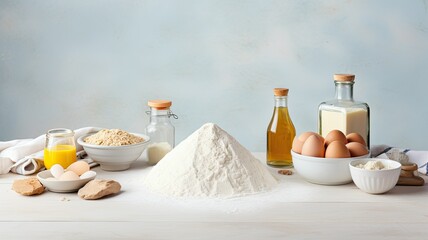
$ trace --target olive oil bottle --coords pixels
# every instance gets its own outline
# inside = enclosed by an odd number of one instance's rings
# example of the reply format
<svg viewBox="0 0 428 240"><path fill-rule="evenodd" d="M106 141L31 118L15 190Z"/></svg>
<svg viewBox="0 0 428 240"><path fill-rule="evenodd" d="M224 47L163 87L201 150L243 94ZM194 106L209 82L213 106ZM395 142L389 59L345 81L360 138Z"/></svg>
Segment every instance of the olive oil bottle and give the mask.
<svg viewBox="0 0 428 240"><path fill-rule="evenodd" d="M285 88L274 88L275 105L273 115L268 127L267 132L267 164L275 166L293 166L291 154L292 143L295 136L296 135L295 128L289 115L287 104L287 98L289 89Z"/></svg>

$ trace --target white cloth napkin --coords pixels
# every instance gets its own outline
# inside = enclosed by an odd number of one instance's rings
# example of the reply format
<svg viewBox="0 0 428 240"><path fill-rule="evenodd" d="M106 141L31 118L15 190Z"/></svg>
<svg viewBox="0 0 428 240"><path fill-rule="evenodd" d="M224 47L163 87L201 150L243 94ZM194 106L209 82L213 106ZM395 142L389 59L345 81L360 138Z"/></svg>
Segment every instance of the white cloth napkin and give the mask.
<svg viewBox="0 0 428 240"><path fill-rule="evenodd" d="M30 175L35 173L40 170L44 166L43 161L43 152L45 145L46 135L44 134L34 139L24 139L0 142L0 174L5 174L11 171L19 174L26 175ZM102 129L101 128L93 127L85 127L74 130L75 134L75 141L81 136L92 132L96 132ZM76 151L78 152L83 149L76 141Z"/></svg>
<svg viewBox="0 0 428 240"><path fill-rule="evenodd" d="M428 151L418 151L407 149L396 148L385 145L376 145L371 147L371 153L372 157L388 159L396 159L398 158L400 162L409 162L414 163L418 165L418 172L428 176Z"/></svg>

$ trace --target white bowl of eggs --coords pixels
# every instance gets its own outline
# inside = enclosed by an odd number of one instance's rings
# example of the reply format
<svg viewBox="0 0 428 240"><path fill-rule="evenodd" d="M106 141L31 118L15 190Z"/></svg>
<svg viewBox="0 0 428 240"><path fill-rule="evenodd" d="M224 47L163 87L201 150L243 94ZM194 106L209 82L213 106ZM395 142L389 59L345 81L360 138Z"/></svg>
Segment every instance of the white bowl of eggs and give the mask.
<svg viewBox="0 0 428 240"><path fill-rule="evenodd" d="M346 136L339 130L333 130L324 138L318 134L313 132L308 132L302 133L299 137L295 137L291 153L295 170L306 180L312 183L324 185L337 185L346 184L352 182L352 177L349 168L349 163L355 159L366 158L371 155L362 136L357 133L351 133Z"/></svg>
<svg viewBox="0 0 428 240"><path fill-rule="evenodd" d="M49 191L54 192L64 193L69 192L75 192L85 185L87 183L92 180L96 178L96 172L90 170L89 164L84 161L80 160L80 161L75 162L65 169L59 164L55 164L48 170L43 171L37 174L38 179Z"/></svg>

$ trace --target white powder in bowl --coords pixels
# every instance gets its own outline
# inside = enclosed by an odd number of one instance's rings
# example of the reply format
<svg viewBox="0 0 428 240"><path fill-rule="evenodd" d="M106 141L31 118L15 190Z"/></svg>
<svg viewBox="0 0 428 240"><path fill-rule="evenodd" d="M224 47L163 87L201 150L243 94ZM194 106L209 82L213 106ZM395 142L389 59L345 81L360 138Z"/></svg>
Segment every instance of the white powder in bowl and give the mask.
<svg viewBox="0 0 428 240"><path fill-rule="evenodd" d="M389 169L386 166L385 167L381 161L369 161L365 164L359 164L355 167L369 170L376 170Z"/></svg>
<svg viewBox="0 0 428 240"><path fill-rule="evenodd" d="M145 181L145 185L151 190L167 196L182 197L202 197L225 198L247 195L269 190L278 184L278 182L260 161L256 159L253 155L230 135L215 124L207 123L188 137L167 154L164 157L150 172Z"/></svg>

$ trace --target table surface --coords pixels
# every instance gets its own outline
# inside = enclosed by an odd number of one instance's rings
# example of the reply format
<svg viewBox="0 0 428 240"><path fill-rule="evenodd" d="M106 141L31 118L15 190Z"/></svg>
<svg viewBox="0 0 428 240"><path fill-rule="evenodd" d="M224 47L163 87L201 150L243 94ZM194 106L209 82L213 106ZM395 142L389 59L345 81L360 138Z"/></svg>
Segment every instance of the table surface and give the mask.
<svg viewBox="0 0 428 240"><path fill-rule="evenodd" d="M121 172L106 172L97 167L93 169L99 179L114 179L121 183L122 191L114 196L92 201L80 199L76 193L61 193L46 192L42 195L29 197L19 195L11 189L13 180L26 177L12 174L0 175L0 239L98 239L324 239L428 239L428 185L420 187L398 186L386 194L372 195L360 191L353 183L339 186L325 186L308 183L296 173L290 176L279 175L276 168L267 167L280 181L279 186L271 192L231 199L173 199L159 196L149 192L144 188L143 182L151 167L142 159L135 162L131 169ZM264 153L255 153L256 157L264 161Z"/></svg>

